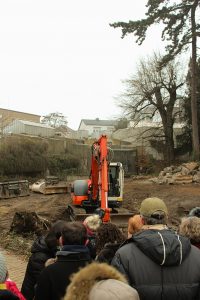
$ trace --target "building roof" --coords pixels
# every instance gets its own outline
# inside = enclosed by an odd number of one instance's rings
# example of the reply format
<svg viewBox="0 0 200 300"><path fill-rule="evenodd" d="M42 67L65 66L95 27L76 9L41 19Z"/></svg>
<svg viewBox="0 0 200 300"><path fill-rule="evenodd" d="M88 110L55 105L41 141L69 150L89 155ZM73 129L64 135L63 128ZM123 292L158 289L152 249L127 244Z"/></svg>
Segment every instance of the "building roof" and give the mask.
<svg viewBox="0 0 200 300"><path fill-rule="evenodd" d="M40 115L30 113L18 111L9 109L1 108L0 107L0 111L6 111L4 112L8 111L6 112L20 113L18 114L22 113L20 114L25 114L34 116L41 117Z"/></svg>
<svg viewBox="0 0 200 300"><path fill-rule="evenodd" d="M117 121L111 120L101 120L98 118L92 120L90 119L82 119L80 123L79 128L80 128L81 123L83 122L86 124L84 125L97 126L115 126L117 123Z"/></svg>
<svg viewBox="0 0 200 300"><path fill-rule="evenodd" d="M18 121L24 124L25 125L33 126L37 127L41 127L46 128L54 129L54 128L48 125L42 123L38 123L29 121L16 119L15 121Z"/></svg>

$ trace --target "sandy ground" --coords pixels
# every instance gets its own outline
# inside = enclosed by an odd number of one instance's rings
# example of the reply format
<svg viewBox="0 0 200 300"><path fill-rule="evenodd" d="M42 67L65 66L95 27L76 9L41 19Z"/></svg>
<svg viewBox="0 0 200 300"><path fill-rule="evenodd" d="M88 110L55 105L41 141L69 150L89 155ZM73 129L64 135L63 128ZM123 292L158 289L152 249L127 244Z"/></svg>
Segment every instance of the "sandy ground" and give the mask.
<svg viewBox="0 0 200 300"><path fill-rule="evenodd" d="M136 213L138 213L141 201L147 197L155 196L163 199L167 204L169 211L169 222L175 225L179 223L181 217L187 214L190 209L196 206L200 206L200 184L170 185L160 185L153 183L147 179L136 180L130 178L125 180L123 207L128 209ZM28 211L35 211L38 215L47 219L51 222L59 219L68 204L71 203L70 194L62 194L46 195L35 193L31 193L30 196L7 199L0 200L0 229L5 230L9 230L15 212Z"/></svg>

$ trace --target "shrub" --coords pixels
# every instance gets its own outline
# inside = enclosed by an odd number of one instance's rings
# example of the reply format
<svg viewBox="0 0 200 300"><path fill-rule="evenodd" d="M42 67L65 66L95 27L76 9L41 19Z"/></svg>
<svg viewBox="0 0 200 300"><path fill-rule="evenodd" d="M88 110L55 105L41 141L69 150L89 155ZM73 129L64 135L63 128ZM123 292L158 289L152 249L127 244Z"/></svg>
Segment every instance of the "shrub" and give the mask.
<svg viewBox="0 0 200 300"><path fill-rule="evenodd" d="M22 140L18 138L14 138L11 140L6 140L1 144L0 151L0 158L1 156L0 165L0 171L2 175L20 175L35 174L40 173L45 171L47 162L46 161L46 156L48 145L46 142L42 142L34 141L30 139Z"/></svg>

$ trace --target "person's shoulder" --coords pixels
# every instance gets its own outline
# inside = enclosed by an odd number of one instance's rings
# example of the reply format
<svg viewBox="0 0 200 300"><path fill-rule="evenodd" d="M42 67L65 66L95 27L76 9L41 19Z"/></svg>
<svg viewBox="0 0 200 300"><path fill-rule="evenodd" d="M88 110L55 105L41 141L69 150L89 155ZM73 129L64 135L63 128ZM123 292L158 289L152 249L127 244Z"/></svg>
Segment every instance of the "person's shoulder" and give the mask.
<svg viewBox="0 0 200 300"><path fill-rule="evenodd" d="M191 245L191 255L195 256L196 257L200 260L200 249L197 247L193 245Z"/></svg>
<svg viewBox="0 0 200 300"><path fill-rule="evenodd" d="M192 245L191 244L191 248L189 252L184 261L186 261L198 268L200 272L200 249L199 249L196 247Z"/></svg>
<svg viewBox="0 0 200 300"><path fill-rule="evenodd" d="M132 249L137 248L137 247L133 239L131 238L130 238L126 240L120 245L119 246L117 250L118 253L122 253L127 251L128 249Z"/></svg>
<svg viewBox="0 0 200 300"><path fill-rule="evenodd" d="M41 278L48 277L50 273L51 275L52 271L53 273L55 268L56 263L57 262L53 263L44 267L41 272L39 276Z"/></svg>

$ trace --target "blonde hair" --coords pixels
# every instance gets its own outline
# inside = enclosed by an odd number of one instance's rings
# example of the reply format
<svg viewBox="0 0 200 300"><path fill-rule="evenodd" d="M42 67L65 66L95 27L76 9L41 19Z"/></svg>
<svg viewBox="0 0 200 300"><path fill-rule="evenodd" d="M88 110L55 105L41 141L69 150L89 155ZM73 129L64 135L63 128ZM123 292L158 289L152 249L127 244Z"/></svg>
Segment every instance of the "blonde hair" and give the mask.
<svg viewBox="0 0 200 300"><path fill-rule="evenodd" d="M100 217L98 216L100 215L93 215L86 217L86 218L83 223L84 223L84 225L90 229L92 231L96 231L98 229L102 222Z"/></svg>
<svg viewBox="0 0 200 300"><path fill-rule="evenodd" d="M200 242L200 218L193 216L195 217L187 217L182 219L179 228L179 232L180 234L185 236L189 238L192 242Z"/></svg>

